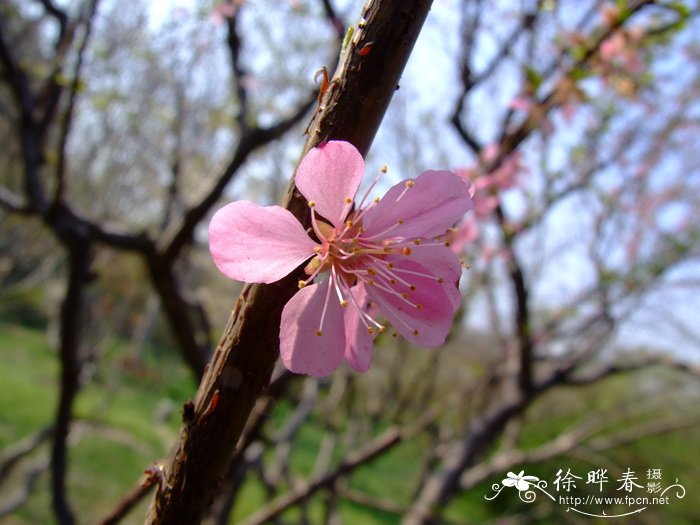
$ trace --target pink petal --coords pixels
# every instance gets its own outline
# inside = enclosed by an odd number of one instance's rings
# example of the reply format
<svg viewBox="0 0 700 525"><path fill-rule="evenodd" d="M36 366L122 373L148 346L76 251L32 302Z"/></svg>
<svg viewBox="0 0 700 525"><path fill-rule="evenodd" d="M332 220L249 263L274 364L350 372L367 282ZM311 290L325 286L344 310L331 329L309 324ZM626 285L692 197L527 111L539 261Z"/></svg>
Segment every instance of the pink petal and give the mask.
<svg viewBox="0 0 700 525"><path fill-rule="evenodd" d="M411 255L402 257L407 257L414 262L419 264L437 278L441 278L443 282L440 284L450 299L455 309L461 304L462 298L459 288L459 282L462 272L462 267L458 259L451 248L444 246L430 246L420 245L412 249ZM402 256L397 255L391 257L401 258Z"/></svg>
<svg viewBox="0 0 700 525"><path fill-rule="evenodd" d="M380 235L386 230L386 237L433 237L443 234L461 218L472 206L469 190L463 179L453 172L445 171L427 171L416 178L412 187L407 189L406 182L402 182L392 187L382 199L372 208L365 213L364 224L367 236Z"/></svg>
<svg viewBox="0 0 700 525"><path fill-rule="evenodd" d="M298 189L307 200L315 202L315 211L328 220L336 227L343 223L352 204L345 201L349 199L353 201L364 173L364 161L360 153L351 143L343 141L331 141L323 143L309 151L301 162L296 172L295 183Z"/></svg>
<svg viewBox="0 0 700 525"><path fill-rule="evenodd" d="M278 206L262 207L247 201L236 201L225 206L216 213L209 224L209 249L216 265L222 273L235 280L258 283L272 283L287 275L307 259L314 255L313 249L317 245L310 238L298 220L287 210Z"/></svg>
<svg viewBox="0 0 700 525"><path fill-rule="evenodd" d="M345 314L345 324L346 336L345 357L351 367L358 372L366 372L370 367L373 350L373 336L369 333L367 328L361 319L361 312L350 303ZM358 305L362 306L363 308L367 306L368 298L364 285L358 284L352 288L352 292Z"/></svg>
<svg viewBox="0 0 700 525"><path fill-rule="evenodd" d="M396 270L397 275L404 277L407 282L415 286L415 290L410 290L409 286L399 282L393 285L383 278L376 278L376 284L367 286L367 292L382 313L391 323L396 331L409 341L424 347L437 347L443 344L450 330L454 314L457 306L440 283L427 277L409 276ZM427 273L426 269L413 261L399 260L397 255L393 260L396 267L419 273ZM401 294L408 294L408 301L403 298ZM392 289L389 292L381 287ZM417 304L421 305L419 310L415 305Z"/></svg>
<svg viewBox="0 0 700 525"><path fill-rule="evenodd" d="M285 306L282 313L280 331L280 354L285 367L295 373L321 377L329 374L336 370L342 361L345 344L345 328L343 315L344 311L332 290L329 296L329 279L319 283L308 286L298 291ZM322 335L317 335L325 303L328 302L322 329Z"/></svg>

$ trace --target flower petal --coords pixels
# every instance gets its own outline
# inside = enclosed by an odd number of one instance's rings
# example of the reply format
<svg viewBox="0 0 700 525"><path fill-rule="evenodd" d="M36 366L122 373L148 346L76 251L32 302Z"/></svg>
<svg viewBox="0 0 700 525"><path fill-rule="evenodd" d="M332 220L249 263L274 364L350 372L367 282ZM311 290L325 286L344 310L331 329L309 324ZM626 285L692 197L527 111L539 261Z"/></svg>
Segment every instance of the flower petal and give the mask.
<svg viewBox="0 0 700 525"><path fill-rule="evenodd" d="M336 370L342 361L345 344L345 329L343 311L334 294L329 295L329 279L300 289L285 306L282 313L280 329L280 354L285 367L295 373L321 377L329 374ZM321 335L317 334L325 305L326 310Z"/></svg>
<svg viewBox="0 0 700 525"><path fill-rule="evenodd" d="M367 328L361 319L361 312L351 304L345 314L346 343L345 350L345 357L351 367L358 372L366 372L370 367L373 350L373 336L368 332ZM368 297L364 285L360 283L351 289L357 303L363 308L367 307Z"/></svg>
<svg viewBox="0 0 700 525"><path fill-rule="evenodd" d="M467 185L457 174L449 171L425 171L414 180L411 188L407 187L407 180L392 187L381 200L364 214L364 225L367 236L381 235L386 231L386 237L403 237L410 238L425 237L432 238L443 234L459 220L473 206Z"/></svg>
<svg viewBox="0 0 700 525"><path fill-rule="evenodd" d="M523 480L524 479L518 479L515 484L515 486L518 490L519 491L525 491L529 489L529 484L528 482Z"/></svg>
<svg viewBox="0 0 700 525"><path fill-rule="evenodd" d="M383 276L377 276L374 285L367 286L367 292L382 313L392 324L395 330L405 338L418 346L434 348L443 345L450 330L456 306L441 284L430 278L413 275L406 281L416 289L397 281L394 285ZM387 262L393 262L395 266L394 272L402 277L401 269L421 274L428 274L427 270L416 262L399 259L399 255L385 258Z"/></svg>
<svg viewBox="0 0 700 525"><path fill-rule="evenodd" d="M209 225L209 249L216 265L222 273L235 280L257 283L273 283L287 275L314 254L313 250L316 244L308 235L299 221L287 210L278 206L263 207L248 201L236 201L221 208L213 217Z"/></svg>
<svg viewBox="0 0 700 525"><path fill-rule="evenodd" d="M459 282L462 272L462 267L458 259L451 249L444 246L429 245L428 240L424 244L414 247L409 259L419 264L437 278L441 278L443 282L441 283L443 288L452 302L455 309L461 304L462 298L459 288Z"/></svg>
<svg viewBox="0 0 700 525"><path fill-rule="evenodd" d="M360 153L351 143L343 141L331 141L319 145L308 152L301 162L296 172L295 183L298 189L308 201L315 201L315 211L328 220L335 226L341 225L344 221L351 206L364 173L364 161Z"/></svg>

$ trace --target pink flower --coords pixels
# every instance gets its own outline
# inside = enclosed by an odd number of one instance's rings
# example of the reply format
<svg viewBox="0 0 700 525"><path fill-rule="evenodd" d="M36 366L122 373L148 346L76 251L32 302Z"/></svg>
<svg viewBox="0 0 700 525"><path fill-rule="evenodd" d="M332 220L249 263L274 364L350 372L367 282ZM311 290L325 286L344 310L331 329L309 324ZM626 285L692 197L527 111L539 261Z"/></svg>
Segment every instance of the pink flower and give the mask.
<svg viewBox="0 0 700 525"><path fill-rule="evenodd" d="M284 277L305 262L306 279L299 281L300 289L283 308L280 331L280 352L283 363L291 372L322 376L332 373L345 358L356 371L366 371L370 365L374 337L387 328L376 318L376 311L390 322L398 333L419 346L436 347L444 343L461 298L456 285L462 271L457 259L441 237L472 206L466 185L457 175L447 171L427 171L414 180L407 180L392 187L382 199L377 199L364 206L367 194L356 207L353 201L364 172L364 162L359 152L349 142L331 141L312 149L301 162L296 174L296 186L310 205L313 231L317 240L311 238L291 212L278 206L262 207L248 201L238 201L227 205L216 213L209 226L210 251L218 268L231 279L260 283L272 283Z"/></svg>

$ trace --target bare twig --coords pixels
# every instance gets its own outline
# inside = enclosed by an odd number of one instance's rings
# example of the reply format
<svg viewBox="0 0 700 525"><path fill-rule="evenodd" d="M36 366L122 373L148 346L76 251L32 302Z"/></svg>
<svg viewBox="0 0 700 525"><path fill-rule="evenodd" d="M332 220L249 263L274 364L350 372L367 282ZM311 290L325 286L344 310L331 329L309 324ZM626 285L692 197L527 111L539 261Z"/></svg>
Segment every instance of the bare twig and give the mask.
<svg viewBox="0 0 700 525"><path fill-rule="evenodd" d="M20 441L4 449L0 455L0 486L6 481L9 475L18 462L33 452L45 441L53 434L53 427L49 426L40 431L25 437Z"/></svg>
<svg viewBox="0 0 700 525"><path fill-rule="evenodd" d="M366 446L355 452L348 455L335 470L287 494L275 499L259 511L242 522L242 525L261 525L275 518L291 507L309 498L312 494L325 487L331 486L340 478L358 467L369 463L388 449L393 447L401 441L402 433L398 428L389 428L370 442Z"/></svg>

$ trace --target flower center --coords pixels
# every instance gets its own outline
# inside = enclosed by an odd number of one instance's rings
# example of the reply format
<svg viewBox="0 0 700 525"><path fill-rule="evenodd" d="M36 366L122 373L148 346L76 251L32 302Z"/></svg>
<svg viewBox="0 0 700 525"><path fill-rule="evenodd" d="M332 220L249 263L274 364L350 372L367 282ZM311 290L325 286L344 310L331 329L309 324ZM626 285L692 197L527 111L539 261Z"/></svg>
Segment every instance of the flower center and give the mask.
<svg viewBox="0 0 700 525"><path fill-rule="evenodd" d="M442 278L414 269L415 265L401 263L390 257L397 255L408 259L417 246L444 245L444 241L435 240L424 244L423 239L393 235L392 231L405 222L401 218L380 232L374 232L369 236L362 224L363 215L379 201L375 200L366 207L350 212L342 226L334 227L316 216L315 203L310 200L312 226L321 244L315 248L316 254L304 269L309 278L298 282L301 289L322 273L329 271L330 283L317 334L323 335L322 329L332 287L335 291L342 308L352 304L360 313L360 318L369 333L384 332L386 328L367 312L370 303L360 305L350 288L361 282L367 287L373 287L416 310L423 310L423 305L414 298L418 288L415 278L426 278L442 283ZM408 180L404 191L396 198L397 203L413 186L413 181ZM405 325L415 336L419 335L418 329ZM353 201L349 199L348 212ZM360 207L365 202L363 197Z"/></svg>

